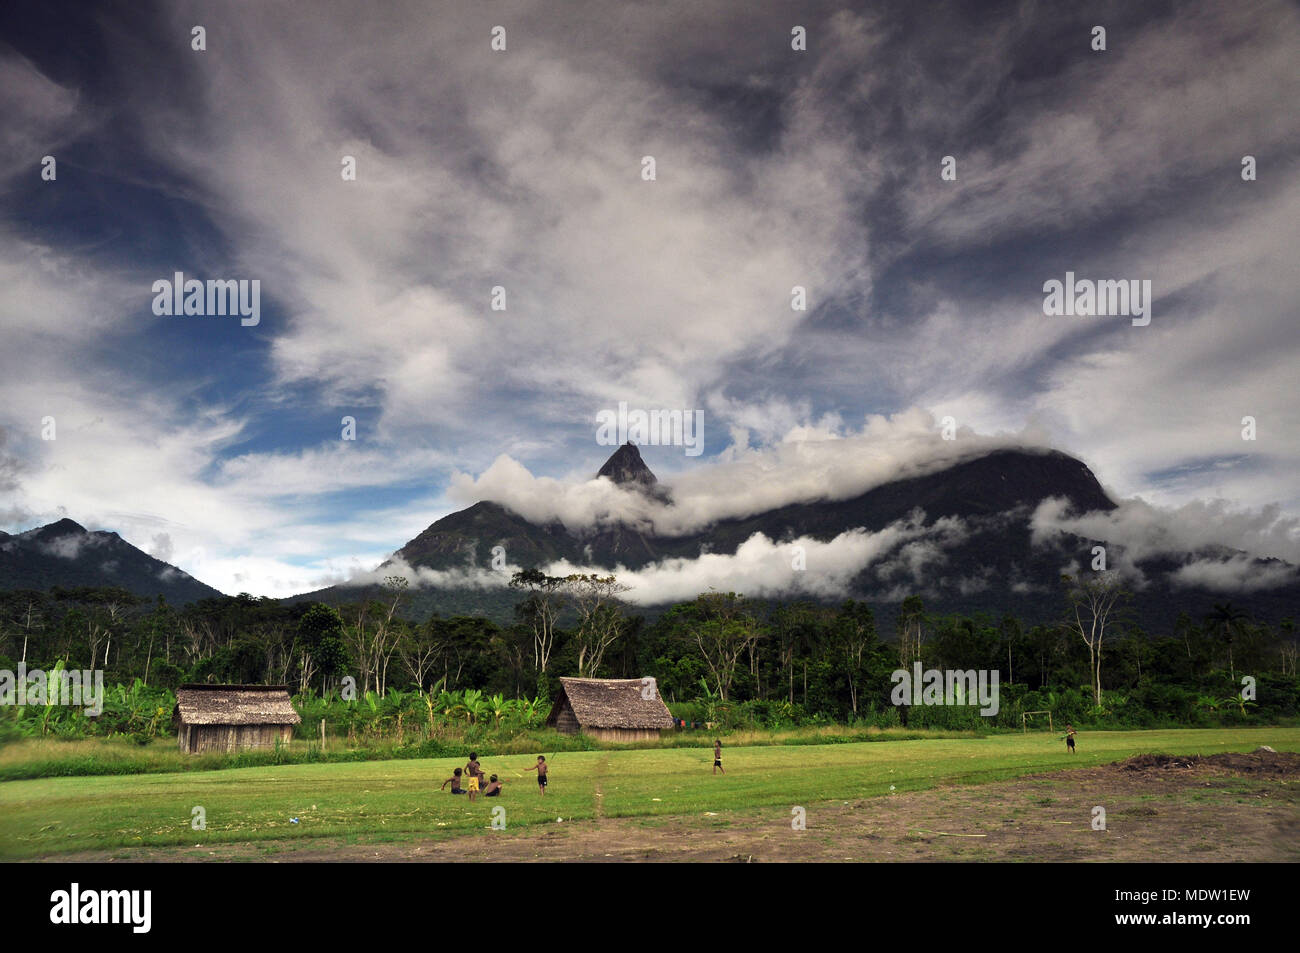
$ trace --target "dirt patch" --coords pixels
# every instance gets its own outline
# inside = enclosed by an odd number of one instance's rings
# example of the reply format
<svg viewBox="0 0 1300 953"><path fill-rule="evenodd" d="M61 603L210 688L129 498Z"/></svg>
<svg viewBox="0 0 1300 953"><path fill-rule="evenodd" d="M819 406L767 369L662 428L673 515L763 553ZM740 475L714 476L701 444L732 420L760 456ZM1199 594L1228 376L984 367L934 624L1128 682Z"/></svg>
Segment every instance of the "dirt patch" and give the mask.
<svg viewBox="0 0 1300 953"><path fill-rule="evenodd" d="M1141 755L1097 770L1115 769L1129 773L1138 772L1148 776L1158 776L1165 772L1184 772L1190 776L1217 777L1233 775L1266 776L1288 778L1300 778L1300 754L1289 752L1271 752L1257 751L1248 754L1226 753L1204 756Z"/></svg>
<svg viewBox="0 0 1300 953"><path fill-rule="evenodd" d="M1257 753L1198 757L1141 756L1119 763L975 786L951 786L862 800L808 803L805 830L793 829L791 807L654 818L613 818L449 836L441 839L269 841L179 848L139 848L60 855L51 860L104 861L265 861L279 862L472 861L544 862L695 861L725 862L944 861L1085 861L1296 862L1300 855L1300 755ZM1105 829L1097 829L1098 807L1104 811Z"/></svg>

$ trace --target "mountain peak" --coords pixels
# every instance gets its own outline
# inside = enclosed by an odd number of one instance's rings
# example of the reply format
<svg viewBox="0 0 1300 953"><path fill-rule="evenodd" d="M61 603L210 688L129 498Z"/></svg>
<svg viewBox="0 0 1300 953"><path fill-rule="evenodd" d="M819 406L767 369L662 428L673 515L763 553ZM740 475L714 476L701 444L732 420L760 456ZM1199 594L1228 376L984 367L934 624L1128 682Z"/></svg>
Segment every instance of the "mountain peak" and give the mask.
<svg viewBox="0 0 1300 953"><path fill-rule="evenodd" d="M21 535L27 538L47 539L72 535L84 535L88 532L83 526L68 518L64 518L59 520L30 530Z"/></svg>
<svg viewBox="0 0 1300 953"><path fill-rule="evenodd" d="M629 441L617 449L599 470L597 477L605 477L619 485L631 483L646 487L652 487L659 481L644 462L636 446Z"/></svg>

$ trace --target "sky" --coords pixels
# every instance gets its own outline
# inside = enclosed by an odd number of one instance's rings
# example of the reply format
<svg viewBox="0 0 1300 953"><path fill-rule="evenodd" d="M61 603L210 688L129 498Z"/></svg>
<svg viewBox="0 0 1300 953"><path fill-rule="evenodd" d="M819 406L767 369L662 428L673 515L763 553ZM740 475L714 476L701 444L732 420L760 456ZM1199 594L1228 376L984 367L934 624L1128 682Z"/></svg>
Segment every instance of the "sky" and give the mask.
<svg viewBox="0 0 1300 953"><path fill-rule="evenodd" d="M582 526L610 508L610 487L591 479L614 448L598 442L598 415L618 408L679 410L703 420L699 454L679 445L642 446L645 462L678 493L680 529L821 494L843 494L999 445L1054 447L1083 459L1122 507L1107 529L1128 539L1173 533L1300 561L1300 384L1300 111L1300 13L1291 2L876 4L801 2L494 3L8 3L0 17L0 526L15 533L65 517L121 537L224 592L288 596L369 570L436 519L485 497ZM1126 315L1045 314L1045 282L1077 279L1151 282L1149 324ZM260 282L258 317L156 314L156 281L186 278Z"/></svg>

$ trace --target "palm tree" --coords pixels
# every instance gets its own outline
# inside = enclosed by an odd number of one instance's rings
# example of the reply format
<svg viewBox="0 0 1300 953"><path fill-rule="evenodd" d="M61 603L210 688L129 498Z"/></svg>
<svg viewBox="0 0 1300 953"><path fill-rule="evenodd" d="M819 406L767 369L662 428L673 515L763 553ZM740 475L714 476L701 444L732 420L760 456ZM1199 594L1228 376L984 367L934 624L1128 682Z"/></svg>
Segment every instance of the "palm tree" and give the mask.
<svg viewBox="0 0 1300 953"><path fill-rule="evenodd" d="M1206 615L1205 619L1212 631L1217 631L1227 644L1231 681L1236 683L1232 652L1233 637L1240 634L1249 616L1245 611L1228 602L1215 604L1211 612Z"/></svg>

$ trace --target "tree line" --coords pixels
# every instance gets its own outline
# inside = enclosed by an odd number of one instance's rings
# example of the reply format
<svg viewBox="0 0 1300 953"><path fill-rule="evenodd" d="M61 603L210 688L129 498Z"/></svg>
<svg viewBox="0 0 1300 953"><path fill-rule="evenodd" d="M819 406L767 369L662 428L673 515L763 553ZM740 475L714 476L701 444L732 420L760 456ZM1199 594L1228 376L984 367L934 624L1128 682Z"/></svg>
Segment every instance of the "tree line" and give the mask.
<svg viewBox="0 0 1300 953"><path fill-rule="evenodd" d="M1056 623L1027 626L1013 615L932 614L917 594L885 607L851 599L835 605L806 600L767 600L711 590L651 617L623 601L627 588L611 575L550 576L535 568L516 572L509 583L517 598L513 623L502 625L480 616L410 618L408 580L392 575L364 598L338 605L286 603L242 594L177 607L110 588L0 591L0 666L103 668L107 680L170 687L189 681L288 684L296 693L336 691L350 677L358 693L418 689L473 690L515 698L551 697L559 676L630 678L653 676L668 701L778 702L835 720L850 720L888 705L891 672L920 662L925 668L998 670L1001 683L1033 691L1086 689L1095 708L1103 709L1108 691L1161 704L1171 687L1201 699L1233 699L1242 674L1265 678L1292 702L1270 711L1295 713L1297 641L1293 619L1274 625L1253 620L1245 607L1227 602L1173 620L1170 637L1150 637L1125 613L1133 598L1113 573L1062 579L1062 615Z"/></svg>

